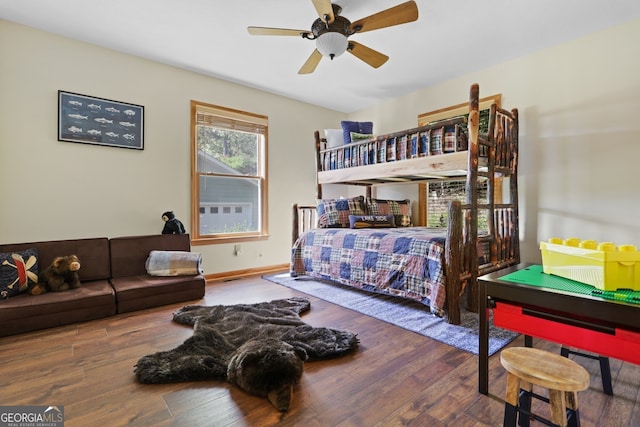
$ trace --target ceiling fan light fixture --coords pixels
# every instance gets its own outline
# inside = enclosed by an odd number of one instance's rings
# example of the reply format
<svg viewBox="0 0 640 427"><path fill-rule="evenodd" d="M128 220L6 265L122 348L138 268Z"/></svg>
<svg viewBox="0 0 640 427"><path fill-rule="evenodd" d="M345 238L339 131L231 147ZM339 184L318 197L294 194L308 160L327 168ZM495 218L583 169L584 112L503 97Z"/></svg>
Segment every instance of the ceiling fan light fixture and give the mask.
<svg viewBox="0 0 640 427"><path fill-rule="evenodd" d="M348 46L347 36L341 33L332 31L328 31L318 36L316 42L316 47L321 54L332 59L344 53Z"/></svg>

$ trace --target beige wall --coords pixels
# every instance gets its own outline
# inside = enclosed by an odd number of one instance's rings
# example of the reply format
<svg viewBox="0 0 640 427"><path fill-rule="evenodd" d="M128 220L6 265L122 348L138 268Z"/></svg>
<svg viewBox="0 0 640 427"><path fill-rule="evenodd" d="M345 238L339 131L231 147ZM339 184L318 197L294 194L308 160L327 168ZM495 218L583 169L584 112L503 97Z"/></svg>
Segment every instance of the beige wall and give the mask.
<svg viewBox="0 0 640 427"><path fill-rule="evenodd" d="M190 231L190 186L189 101L193 99L269 116L269 229L271 236L267 241L243 243L240 256L233 256L233 245L224 244L196 247L203 255L204 269L207 274L281 264L289 261L291 230L290 205L299 200L314 201L314 176L313 131L319 127L332 127L344 118L344 114L94 46L82 43L0 20L0 243L7 243L72 238L153 234L160 233L163 223L160 217L165 210L173 210ZM141 151L57 141L57 90L63 90L141 105L145 106L145 148Z"/></svg>
<svg viewBox="0 0 640 427"><path fill-rule="evenodd" d="M479 82L481 97L501 92L504 108L518 107L520 116L520 156L519 191L522 252L524 261L539 262L539 241L553 236L574 237L640 245L640 119L640 59L637 43L640 38L640 21L636 20L586 37L450 80L352 114L349 120L374 120L376 132L385 132L415 126L419 114L468 100L469 84Z"/></svg>
<svg viewBox="0 0 640 427"><path fill-rule="evenodd" d="M288 263L290 243L290 205L295 201L313 203L315 191L312 131L337 126L343 114L52 35L0 20L0 181L3 185L0 212L0 243L70 238L160 233L162 212L171 208L190 230L189 176L189 99L194 99L269 116L269 209L271 238L265 242L243 243L241 256L233 256L232 245L199 246L207 274ZM374 120L376 133L416 126L418 114L467 100L470 83L479 82L481 95L503 93L503 106L520 108L520 195L523 260L539 262L538 241L551 236L568 236L640 244L640 207L639 196L640 123L635 117L640 108L640 59L633 41L640 39L640 21L633 22L444 82L349 115L350 120ZM145 105L145 150L139 151L57 142L57 93L59 89ZM413 187L382 189L379 194L398 197L405 193L415 199Z"/></svg>

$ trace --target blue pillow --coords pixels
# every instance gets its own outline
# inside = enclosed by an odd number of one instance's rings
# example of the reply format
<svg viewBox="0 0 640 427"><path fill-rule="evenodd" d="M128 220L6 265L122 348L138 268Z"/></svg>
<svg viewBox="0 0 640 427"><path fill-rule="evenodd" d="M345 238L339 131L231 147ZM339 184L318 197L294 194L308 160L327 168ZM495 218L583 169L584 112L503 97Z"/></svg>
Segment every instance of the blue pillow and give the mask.
<svg viewBox="0 0 640 427"><path fill-rule="evenodd" d="M343 135L344 143L347 144L352 142L351 136L351 132L362 134L373 134L373 122L367 122L345 121L341 121L341 126L343 131Z"/></svg>

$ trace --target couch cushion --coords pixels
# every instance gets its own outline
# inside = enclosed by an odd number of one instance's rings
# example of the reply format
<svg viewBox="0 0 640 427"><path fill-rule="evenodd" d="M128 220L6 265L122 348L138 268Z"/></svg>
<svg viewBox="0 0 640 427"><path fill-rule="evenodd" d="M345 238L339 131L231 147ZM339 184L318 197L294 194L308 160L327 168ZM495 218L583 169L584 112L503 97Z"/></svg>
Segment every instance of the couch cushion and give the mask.
<svg viewBox="0 0 640 427"><path fill-rule="evenodd" d="M97 319L114 315L116 311L115 292L107 280L99 280L100 281L85 282L78 288L62 292L52 292L35 296L27 294L21 294L0 302L0 337L74 323Z"/></svg>
<svg viewBox="0 0 640 427"><path fill-rule="evenodd" d="M205 293L205 280L203 276L185 276L161 277L144 274L136 276L116 278L111 278L111 283L116 292L117 308L118 313L124 313L179 302L201 299Z"/></svg>
<svg viewBox="0 0 640 427"><path fill-rule="evenodd" d="M110 276L109 241L107 238L91 238L87 239L64 240L54 241L0 245L0 252L8 252L25 250L32 248L36 248L38 252L38 266L41 271L50 265L55 257L69 255L73 254L77 255L81 263L81 268L78 272L80 277L81 282L108 279Z"/></svg>
<svg viewBox="0 0 640 427"><path fill-rule="evenodd" d="M111 277L114 278L144 275L146 274L145 263L147 258L152 250L171 251L190 251L190 238L188 234L174 235L165 235L160 234L156 235L120 237L109 239L111 262Z"/></svg>

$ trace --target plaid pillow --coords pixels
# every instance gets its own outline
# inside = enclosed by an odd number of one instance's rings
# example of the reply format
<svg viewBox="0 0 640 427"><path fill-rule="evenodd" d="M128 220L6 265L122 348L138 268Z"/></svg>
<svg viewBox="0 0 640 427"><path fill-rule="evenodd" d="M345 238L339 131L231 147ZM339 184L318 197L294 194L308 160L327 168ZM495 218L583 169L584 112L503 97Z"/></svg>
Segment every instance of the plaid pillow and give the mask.
<svg viewBox="0 0 640 427"><path fill-rule="evenodd" d="M407 227L412 226L411 219L411 215L410 200L406 199L397 201L393 200L375 199L371 199L367 198L366 203L367 215L393 215L396 227Z"/></svg>
<svg viewBox="0 0 640 427"><path fill-rule="evenodd" d="M363 208L364 204L364 196L358 196L353 198L329 199L320 200L317 205L318 223L318 227L323 228L350 228L349 215L364 215L365 213Z"/></svg>

